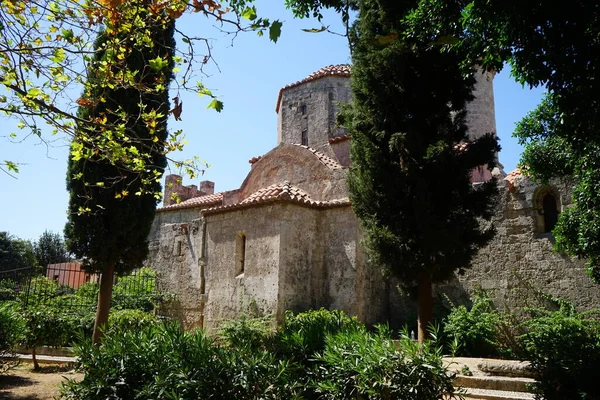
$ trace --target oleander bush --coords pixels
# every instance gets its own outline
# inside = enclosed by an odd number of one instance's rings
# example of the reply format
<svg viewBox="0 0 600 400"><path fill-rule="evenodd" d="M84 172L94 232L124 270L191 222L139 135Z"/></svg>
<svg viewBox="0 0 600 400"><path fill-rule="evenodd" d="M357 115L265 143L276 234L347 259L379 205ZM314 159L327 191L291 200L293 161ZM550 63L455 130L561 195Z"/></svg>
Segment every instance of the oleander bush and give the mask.
<svg viewBox="0 0 600 400"><path fill-rule="evenodd" d="M274 331L267 319L253 320L247 318L228 324L214 340L201 331L184 333L179 326L172 324L149 325L140 330L116 329L104 338L101 346L95 346L87 340L76 347L80 366L85 375L81 382L68 381L62 390L62 399L209 399L338 399L342 400L371 399L433 399L454 394L450 378L442 364L441 349L435 342L423 347L418 346L403 334L397 349L387 328L371 333L355 319L337 311L318 310L296 315L287 312L284 324Z"/></svg>

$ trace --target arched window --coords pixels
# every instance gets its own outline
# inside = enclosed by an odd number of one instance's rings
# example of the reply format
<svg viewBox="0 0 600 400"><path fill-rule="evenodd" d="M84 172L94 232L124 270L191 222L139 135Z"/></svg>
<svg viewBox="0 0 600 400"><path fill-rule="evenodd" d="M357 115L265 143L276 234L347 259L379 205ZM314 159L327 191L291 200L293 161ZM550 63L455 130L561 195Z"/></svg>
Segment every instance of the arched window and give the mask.
<svg viewBox="0 0 600 400"><path fill-rule="evenodd" d="M557 202L555 197L551 193L547 193L543 198L542 205L543 209L544 221L544 232L551 232L554 228L558 220L558 216L559 212L557 208Z"/></svg>
<svg viewBox="0 0 600 400"><path fill-rule="evenodd" d="M541 186L535 190L532 198L535 224L535 232L539 234L546 234L551 232L555 228L561 208L561 198L558 191L554 188L550 186Z"/></svg>

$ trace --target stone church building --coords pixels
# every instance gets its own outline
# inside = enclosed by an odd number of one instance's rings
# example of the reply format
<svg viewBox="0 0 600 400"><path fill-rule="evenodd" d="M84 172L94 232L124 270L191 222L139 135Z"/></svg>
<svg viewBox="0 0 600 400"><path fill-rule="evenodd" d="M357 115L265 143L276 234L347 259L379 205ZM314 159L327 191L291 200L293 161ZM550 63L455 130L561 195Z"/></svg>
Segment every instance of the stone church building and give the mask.
<svg viewBox="0 0 600 400"><path fill-rule="evenodd" d="M149 266L158 271L162 289L177 294L177 300L170 312L188 328L199 327L214 329L225 321L242 315L274 315L280 321L286 310L301 311L318 308L341 309L369 324L388 321L393 325L415 320L416 311L413 303L398 291L397 286L389 277L384 278L377 267L368 265L361 247L361 229L349 202L346 180L349 164L349 134L334 125L339 103L351 101L350 68L347 64L326 67L280 90L276 103L278 145L263 156L252 158L250 171L239 189L214 193L214 182L204 181L198 185L183 186L180 176L170 175L166 177L164 206L157 211L150 237ZM537 186L517 170L506 174L500 168L490 172L482 168L473 172L472 181L476 183L496 176L501 187L501 196L494 222L498 232L495 239L478 253L472 267L449 283L436 287L437 296L444 294L458 303L465 301L475 285L490 290L500 307L518 307L526 292L539 290L574 301L580 309L600 305L600 290L592 284L585 273L585 262L552 251L551 229L559 212L570 202L569 183L557 181L551 186ZM469 135L474 138L487 132L495 132L495 122L492 74L477 74L476 99L468 105ZM171 193L177 193L180 203L171 199Z"/></svg>

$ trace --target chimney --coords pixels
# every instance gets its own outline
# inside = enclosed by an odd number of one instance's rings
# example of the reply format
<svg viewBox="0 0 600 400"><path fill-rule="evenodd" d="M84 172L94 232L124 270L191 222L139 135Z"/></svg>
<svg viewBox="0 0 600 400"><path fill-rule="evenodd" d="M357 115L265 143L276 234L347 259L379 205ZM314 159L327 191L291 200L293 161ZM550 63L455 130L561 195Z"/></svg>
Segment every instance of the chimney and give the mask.
<svg viewBox="0 0 600 400"><path fill-rule="evenodd" d="M214 189L215 183L211 181L201 181L200 184L200 189L198 189L206 195L213 194L214 194Z"/></svg>
<svg viewBox="0 0 600 400"><path fill-rule="evenodd" d="M176 202L171 197L172 193L177 193L181 187L182 183L182 177L174 174L166 175L165 182L163 203L163 207L168 206Z"/></svg>

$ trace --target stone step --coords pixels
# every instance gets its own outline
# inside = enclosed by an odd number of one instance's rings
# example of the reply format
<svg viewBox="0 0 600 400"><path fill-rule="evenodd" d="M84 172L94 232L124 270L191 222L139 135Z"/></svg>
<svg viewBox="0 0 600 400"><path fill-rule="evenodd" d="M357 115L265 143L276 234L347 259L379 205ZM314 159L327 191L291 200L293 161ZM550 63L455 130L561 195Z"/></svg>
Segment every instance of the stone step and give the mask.
<svg viewBox="0 0 600 400"><path fill-rule="evenodd" d="M497 376L475 376L457 375L454 381L454 385L467 388L471 388L495 390L517 392L529 392L529 386L534 384L535 380L530 378Z"/></svg>
<svg viewBox="0 0 600 400"><path fill-rule="evenodd" d="M530 393L496 390L482 389L470 388L466 388L463 394L465 399L474 400L534 400L534 395Z"/></svg>

